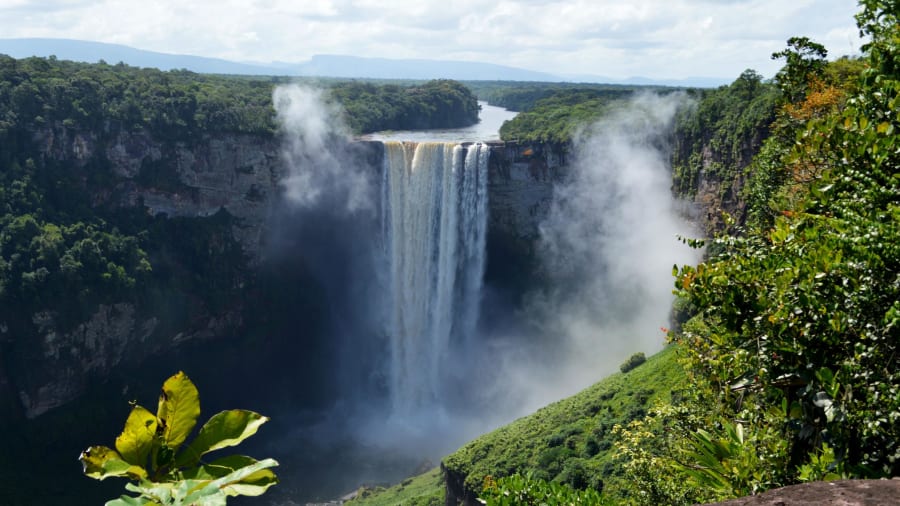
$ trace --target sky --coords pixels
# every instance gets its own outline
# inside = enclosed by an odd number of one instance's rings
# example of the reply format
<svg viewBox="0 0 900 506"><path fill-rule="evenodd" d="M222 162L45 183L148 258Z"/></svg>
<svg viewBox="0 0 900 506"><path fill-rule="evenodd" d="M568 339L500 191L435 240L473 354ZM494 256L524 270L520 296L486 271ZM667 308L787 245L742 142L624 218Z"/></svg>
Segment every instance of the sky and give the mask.
<svg viewBox="0 0 900 506"><path fill-rule="evenodd" d="M487 62L564 75L595 75L622 78L637 76L664 79L695 77L735 78L749 67L770 78L781 65L770 60L771 53L782 49L790 36L806 36L826 46L833 57L858 53L861 44L853 17L858 5L854 0L353 0L45 0L0 0L0 36L5 38L34 37L70 38L122 44L145 50L213 57L245 62L303 62L315 54L341 54L370 57L438 59Z"/></svg>

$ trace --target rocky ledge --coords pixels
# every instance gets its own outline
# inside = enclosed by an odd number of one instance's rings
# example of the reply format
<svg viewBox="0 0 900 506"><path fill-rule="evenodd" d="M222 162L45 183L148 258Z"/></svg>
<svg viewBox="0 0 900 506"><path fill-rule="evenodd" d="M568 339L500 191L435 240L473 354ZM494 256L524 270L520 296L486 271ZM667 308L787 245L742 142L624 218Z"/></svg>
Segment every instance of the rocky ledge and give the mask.
<svg viewBox="0 0 900 506"><path fill-rule="evenodd" d="M889 480L846 480L827 482L816 482L790 486L768 491L764 493L719 503L710 506L883 506L900 504L900 477Z"/></svg>

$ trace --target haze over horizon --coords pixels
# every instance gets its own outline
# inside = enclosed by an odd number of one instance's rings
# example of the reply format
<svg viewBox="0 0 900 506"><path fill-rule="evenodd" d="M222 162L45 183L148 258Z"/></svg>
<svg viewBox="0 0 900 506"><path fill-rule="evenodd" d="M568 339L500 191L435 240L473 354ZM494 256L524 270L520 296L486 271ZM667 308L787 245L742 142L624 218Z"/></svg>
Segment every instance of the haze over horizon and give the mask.
<svg viewBox="0 0 900 506"><path fill-rule="evenodd" d="M0 0L0 29L6 38L66 38L121 44L149 51L216 58L249 63L300 63L322 54L377 58L451 60L490 63L572 78L599 76L620 80L638 76L659 80L699 77L716 78L729 82L749 67L770 78L782 64L769 58L771 53L783 49L789 36L806 36L826 46L833 57L857 53L861 44L853 19L857 2L845 0L801 0L788 4L774 0L733 0L718 2L707 0L648 0L627 4L605 0L462 0L455 2L392 0L328 0L298 3L285 0L254 1L247 5L233 1L156 2Z"/></svg>

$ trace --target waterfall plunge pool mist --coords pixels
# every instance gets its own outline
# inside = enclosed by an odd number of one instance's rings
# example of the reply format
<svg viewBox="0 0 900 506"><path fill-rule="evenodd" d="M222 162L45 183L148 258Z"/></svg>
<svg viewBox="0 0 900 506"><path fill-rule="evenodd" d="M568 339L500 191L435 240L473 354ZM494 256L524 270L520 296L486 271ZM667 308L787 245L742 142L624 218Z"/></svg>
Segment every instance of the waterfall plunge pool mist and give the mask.
<svg viewBox="0 0 900 506"><path fill-rule="evenodd" d="M669 191L666 138L678 98L647 98L604 122L575 143L572 163L542 213L536 211L541 236L534 239L545 285L524 296L522 306L496 305L483 295L492 287L482 286L485 264L505 262L504 258L486 258L484 239L490 201L489 148L468 138L430 142L380 140L380 161L360 154L329 119L337 116L307 96L290 97L287 104L278 101L280 117L302 104L293 121L282 117L288 180L302 185L285 192L303 196L278 213L272 246L285 269L300 269L315 282L323 310L321 327L313 338L326 363L316 386L327 390L333 401L326 406L294 407L274 414L267 442L254 453L280 459L282 484L270 491L271 504L287 505L337 497L363 484L395 482L439 459L471 438L573 392L611 373L632 351L656 352L663 343L657 329L667 324L671 296L670 265L694 261L675 238L691 233L678 218ZM433 132L421 132L419 139L434 139ZM502 325L478 325L486 318Z"/></svg>

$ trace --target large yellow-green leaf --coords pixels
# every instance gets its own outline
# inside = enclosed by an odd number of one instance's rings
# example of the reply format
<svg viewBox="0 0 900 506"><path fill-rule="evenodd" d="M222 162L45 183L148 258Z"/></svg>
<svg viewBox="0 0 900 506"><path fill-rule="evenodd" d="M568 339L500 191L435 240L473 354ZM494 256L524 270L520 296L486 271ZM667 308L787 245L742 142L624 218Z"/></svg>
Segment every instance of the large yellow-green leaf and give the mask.
<svg viewBox="0 0 900 506"><path fill-rule="evenodd" d="M215 496L214 492L222 491L226 496L248 495L257 496L265 492L268 488L277 483L277 478L268 468L274 467L279 464L273 459L266 459L237 469L226 475L210 482L203 488L195 489L185 498L184 503L193 504L200 498Z"/></svg>
<svg viewBox="0 0 900 506"><path fill-rule="evenodd" d="M146 470L142 467L130 464L124 460L120 454L110 448L102 446L93 446L83 451L79 458L83 466L83 470L85 475L95 479L102 480L109 477L127 477L133 479L141 479L146 478L147 474Z"/></svg>
<svg viewBox="0 0 900 506"><path fill-rule="evenodd" d="M159 505L159 503L143 497L134 497L123 495L118 498L113 500L107 501L104 506L144 506Z"/></svg>
<svg viewBox="0 0 900 506"><path fill-rule="evenodd" d="M238 481L230 483L222 487L223 492L228 496L236 496L240 495L249 496L260 496L270 487L278 483L278 479L274 472L269 469L261 469L250 474Z"/></svg>
<svg viewBox="0 0 900 506"><path fill-rule="evenodd" d="M249 456L237 455L230 455L198 466L185 469L182 474L185 479L198 480L214 480L225 476L237 470L257 463L258 461Z"/></svg>
<svg viewBox="0 0 900 506"><path fill-rule="evenodd" d="M251 411L243 410L230 410L221 412L213 416L201 429L198 435L190 445L176 458L176 465L180 467L195 464L203 454L219 449L236 445L245 439L255 434L261 425L269 420L267 417Z"/></svg>
<svg viewBox="0 0 900 506"><path fill-rule="evenodd" d="M166 446L174 452L186 439L195 426L200 413L199 395L196 387L182 371L171 377L164 383L159 401L157 417L161 425L163 440Z"/></svg>
<svg viewBox="0 0 900 506"><path fill-rule="evenodd" d="M116 440L116 449L125 461L131 464L146 465L147 457L152 447L157 428L157 417L141 406L135 406L129 415L122 433Z"/></svg>

